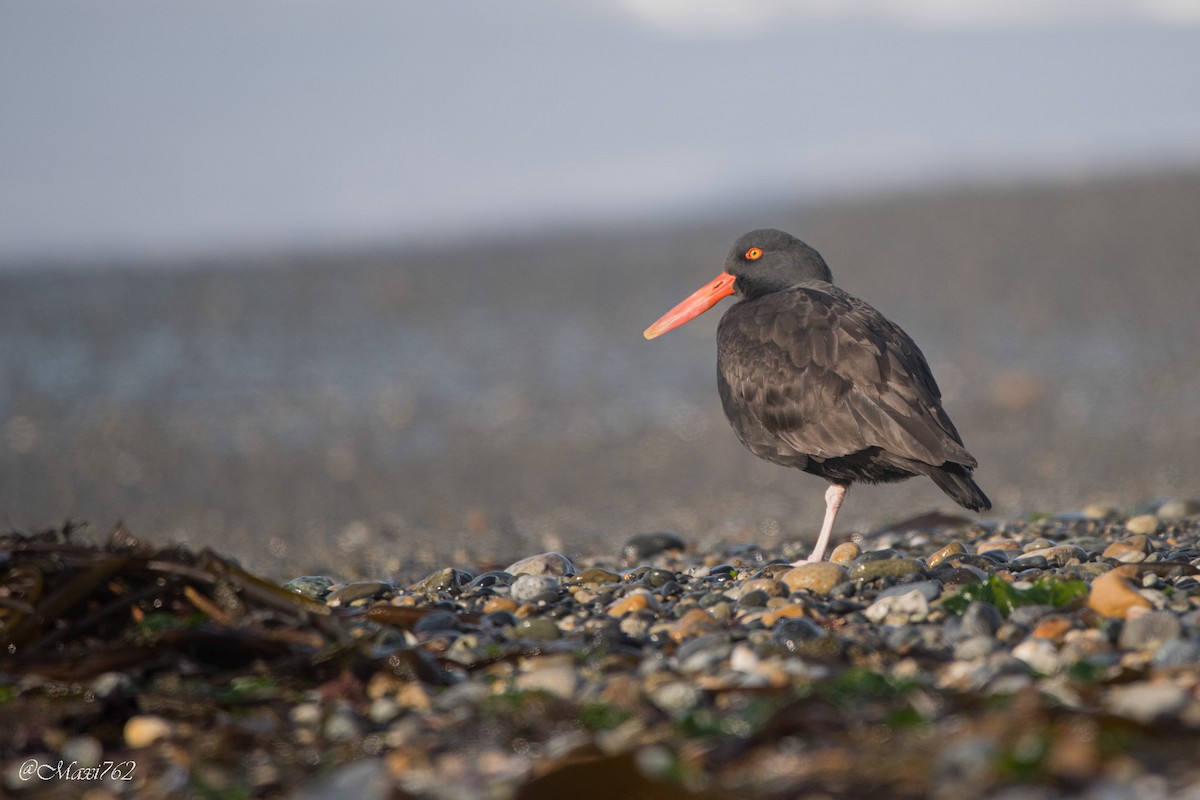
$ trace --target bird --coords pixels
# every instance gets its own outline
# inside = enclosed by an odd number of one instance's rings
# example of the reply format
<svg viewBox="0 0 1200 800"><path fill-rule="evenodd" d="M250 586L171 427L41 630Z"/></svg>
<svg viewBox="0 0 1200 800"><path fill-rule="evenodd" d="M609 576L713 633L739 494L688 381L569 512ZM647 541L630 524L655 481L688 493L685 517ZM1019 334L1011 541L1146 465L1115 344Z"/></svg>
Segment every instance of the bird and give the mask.
<svg viewBox="0 0 1200 800"><path fill-rule="evenodd" d="M825 516L809 558L793 562L797 565L823 560L839 510L852 483L891 483L924 474L960 506L976 511L989 510L991 502L972 477L977 464L943 407L939 388L923 353L906 332L869 304L834 285L831 270L818 251L792 235L776 229L758 229L740 236L730 251L721 274L677 305L643 332L650 340L699 316L730 294L738 297L720 319L717 336L717 380L723 410L739 440L757 457L826 479Z"/></svg>

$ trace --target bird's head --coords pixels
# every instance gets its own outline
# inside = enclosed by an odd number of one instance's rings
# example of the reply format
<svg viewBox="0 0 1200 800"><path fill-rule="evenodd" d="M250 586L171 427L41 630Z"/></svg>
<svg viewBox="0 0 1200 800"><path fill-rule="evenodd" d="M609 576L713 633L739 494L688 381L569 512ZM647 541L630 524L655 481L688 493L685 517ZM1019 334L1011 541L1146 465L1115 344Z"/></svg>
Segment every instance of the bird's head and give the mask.
<svg viewBox="0 0 1200 800"><path fill-rule="evenodd" d="M807 282L817 281L832 282L831 272L818 252L802 241L782 231L774 229L760 229L741 235L726 258L723 272L662 317L644 332L645 338L651 339L685 323L708 310L724 297L735 294L744 299L751 299Z"/></svg>

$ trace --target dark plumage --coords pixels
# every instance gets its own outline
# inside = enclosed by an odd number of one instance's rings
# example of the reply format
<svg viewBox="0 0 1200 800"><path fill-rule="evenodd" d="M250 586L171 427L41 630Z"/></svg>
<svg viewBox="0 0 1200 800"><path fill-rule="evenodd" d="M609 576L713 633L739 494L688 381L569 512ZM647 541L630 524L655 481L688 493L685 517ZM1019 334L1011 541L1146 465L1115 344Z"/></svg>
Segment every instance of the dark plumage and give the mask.
<svg viewBox="0 0 1200 800"><path fill-rule="evenodd" d="M890 482L925 474L961 506L977 511L989 508L991 503L971 477L976 464L941 405L941 394L923 355L910 336L868 304L833 285L830 270L816 250L782 231L766 229L744 234L732 248L722 274L648 329L647 339L686 322L731 293L741 298L724 314L718 329L718 387L725 412L739 439L756 455L778 464L797 468L829 480L826 519L810 560L820 560L846 488L855 481Z"/></svg>

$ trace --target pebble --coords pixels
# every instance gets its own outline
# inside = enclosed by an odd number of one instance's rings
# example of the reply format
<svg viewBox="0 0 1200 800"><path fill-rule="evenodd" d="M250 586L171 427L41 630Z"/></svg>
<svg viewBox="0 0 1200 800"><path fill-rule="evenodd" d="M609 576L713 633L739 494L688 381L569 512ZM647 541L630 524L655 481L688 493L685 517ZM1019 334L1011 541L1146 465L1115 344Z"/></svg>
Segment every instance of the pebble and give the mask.
<svg viewBox="0 0 1200 800"><path fill-rule="evenodd" d="M1193 517L1200 516L1200 500L1189 499L1185 500L1169 500L1165 502L1157 509L1156 516L1163 520L1180 520Z"/></svg>
<svg viewBox="0 0 1200 800"><path fill-rule="evenodd" d="M1142 514L1129 518L1125 523L1125 529L1132 534L1152 535L1157 532L1160 521L1158 517L1154 514Z"/></svg>
<svg viewBox="0 0 1200 800"><path fill-rule="evenodd" d="M678 642L709 634L724 629L724 625L702 608L695 608L686 612L681 618L670 625L668 629L668 635L673 641Z"/></svg>
<svg viewBox="0 0 1200 800"><path fill-rule="evenodd" d="M708 542L699 553L658 532L630 537L620 555L545 553L479 574L448 566L405 591L384 580L341 583L315 575L296 580L290 588L334 605L356 605L394 595L383 614L335 613L321 621L348 630L350 647L320 665L314 685L290 673L278 688L265 681L252 703L221 699L215 721L178 720L174 704L201 707L182 687L203 679L199 672L158 686L159 671L132 680L116 671L76 683L9 683L8 694L58 693L67 708L139 709L114 745L137 754L138 772L187 789L189 777L222 793L327 797L330 785L371 793L380 774L388 793L441 798L539 796L592 789L611 798L637 794L640 758L668 780L720 796L799 796L816 790L858 796L866 774L879 796L1049 796L1065 785L1082 796L1140 796L1108 790L1148 778L1166 781L1155 796L1182 796L1195 771L1154 769L1191 751L1200 730L1200 520L1158 516L1154 533L1135 533L1118 512L1105 508L1030 522L987 520L956 526L954 542L931 526L871 534L867 553L856 542L838 545L828 562L791 567L788 548ZM39 721L22 755L92 761L114 743L53 721ZM999 597L1010 584L1017 604L956 603L962 585L990 580ZM1091 584L1086 596L1054 606L1047 596L1020 593L1069 580ZM19 787L11 760L0 762L5 791ZM302 665L308 639L280 639ZM271 755L279 739L287 740L287 760ZM302 769L313 782L298 793L295 776ZM262 666L246 666L258 688ZM201 753L222 752L222 760L195 758Z"/></svg>
<svg viewBox="0 0 1200 800"><path fill-rule="evenodd" d="M532 575L560 577L572 575L576 572L574 565L566 556L556 552L548 552L523 558L509 565L503 570L515 576L522 573Z"/></svg>
<svg viewBox="0 0 1200 800"><path fill-rule="evenodd" d="M791 592L795 592L805 590L817 595L828 595L834 587L848 579L848 572L843 566L829 562L817 562L800 565L784 573L781 579Z"/></svg>
<svg viewBox="0 0 1200 800"><path fill-rule="evenodd" d="M1125 619L1132 608L1152 608L1152 603L1139 593L1130 582L1129 578L1136 576L1136 568L1131 566L1122 566L1113 569L1095 578L1091 585L1088 600L1088 606L1104 616L1119 619Z"/></svg>
<svg viewBox="0 0 1200 800"><path fill-rule="evenodd" d="M627 539L622 548L622 560L628 563L634 563L668 551L684 551L686 544L683 539L673 532L664 531L637 533Z"/></svg>
<svg viewBox="0 0 1200 800"><path fill-rule="evenodd" d="M873 622L880 623L893 616L919 621L925 619L929 612L929 602L924 594L918 589L913 589L900 594L895 594L884 597L882 596L863 612L866 617Z"/></svg>
<svg viewBox="0 0 1200 800"><path fill-rule="evenodd" d="M559 579L550 575L523 573L517 575L510 586L510 597L517 603L535 602L540 599L553 599L560 589Z"/></svg>
<svg viewBox="0 0 1200 800"><path fill-rule="evenodd" d="M1061 566L1067 566L1072 560L1081 562L1087 559L1087 553L1083 548L1073 545L1063 544L1026 551L1023 557L1027 559L1038 557L1044 558L1046 562Z"/></svg>
<svg viewBox="0 0 1200 800"><path fill-rule="evenodd" d="M853 566L849 571L850 580L869 581L881 578L900 578L923 573L922 564L913 558L902 558L895 558L865 561L861 561Z"/></svg>
<svg viewBox="0 0 1200 800"><path fill-rule="evenodd" d="M949 557L954 555L965 554L967 549L961 542L955 541L946 545L927 558L927 566L931 569L939 565Z"/></svg>
<svg viewBox="0 0 1200 800"><path fill-rule="evenodd" d="M124 727L124 741L127 747L134 749L144 748L160 740L168 738L172 735L174 728L171 722L163 717L154 715L135 715L128 719Z"/></svg>
<svg viewBox="0 0 1200 800"><path fill-rule="evenodd" d="M581 679L578 671L572 662L572 657L568 654L564 658L543 658L533 659L529 669L518 674L515 685L518 691L542 691L561 698L570 699L575 695Z"/></svg>
<svg viewBox="0 0 1200 800"><path fill-rule="evenodd" d="M848 567L851 563L861 555L862 551L860 546L854 542L844 542L836 546L830 554L829 561L844 567Z"/></svg>
<svg viewBox="0 0 1200 800"><path fill-rule="evenodd" d="M1031 669L1040 674L1049 676L1056 673L1060 664L1058 649L1053 643L1045 639L1033 637L1022 642L1012 649L1013 657L1028 664Z"/></svg>
<svg viewBox="0 0 1200 800"><path fill-rule="evenodd" d="M661 612L661 606L658 600L646 590L636 590L627 594L622 598L614 602L607 610L607 614L612 617L622 617L632 612L647 610L654 612Z"/></svg>
<svg viewBox="0 0 1200 800"><path fill-rule="evenodd" d="M1106 547L1102 554L1106 558L1111 558L1121 562L1132 563L1144 561L1146 557L1152 550L1148 535L1134 535L1114 542Z"/></svg>
<svg viewBox="0 0 1200 800"><path fill-rule="evenodd" d="M1108 693L1106 706L1113 714L1145 724L1150 724L1178 713L1188 701L1187 693L1181 688L1170 683L1142 681L1130 684L1114 686Z"/></svg>
<svg viewBox="0 0 1200 800"><path fill-rule="evenodd" d="M1122 627L1117 646L1124 650L1134 650L1150 652L1156 651L1169 641L1179 638L1182 632L1182 626L1178 618L1172 613L1165 611L1152 611L1135 615L1130 615Z"/></svg>

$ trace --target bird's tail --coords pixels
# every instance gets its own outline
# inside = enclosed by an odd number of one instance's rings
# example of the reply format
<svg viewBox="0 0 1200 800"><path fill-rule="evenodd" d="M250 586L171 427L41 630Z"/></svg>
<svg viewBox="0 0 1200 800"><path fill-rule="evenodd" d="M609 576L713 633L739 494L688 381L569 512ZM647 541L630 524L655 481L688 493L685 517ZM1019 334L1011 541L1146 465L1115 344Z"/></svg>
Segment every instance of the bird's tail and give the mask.
<svg viewBox="0 0 1200 800"><path fill-rule="evenodd" d="M953 462L948 462L940 467L931 469L927 474L944 492L962 506L975 511L984 511L991 508L991 502L978 485L974 482L969 469Z"/></svg>

